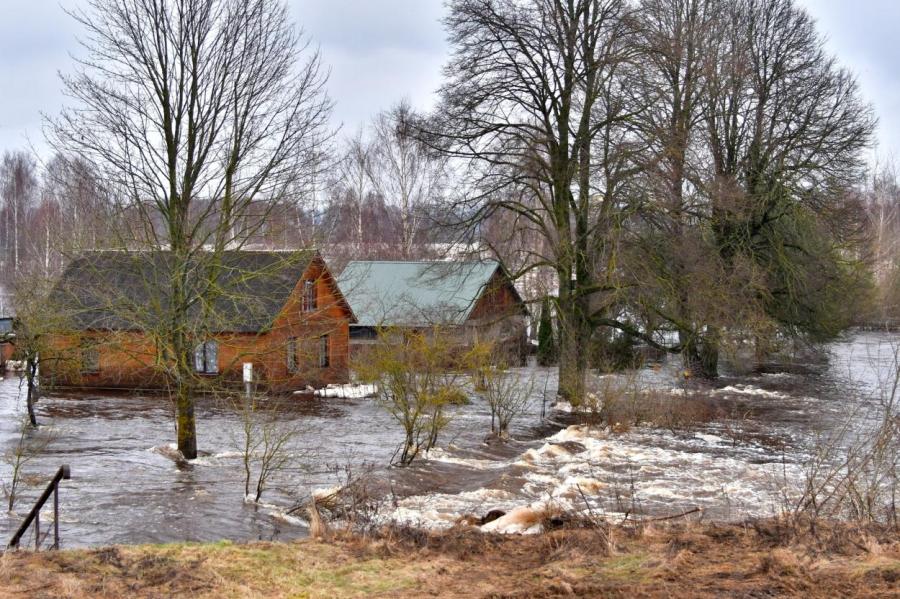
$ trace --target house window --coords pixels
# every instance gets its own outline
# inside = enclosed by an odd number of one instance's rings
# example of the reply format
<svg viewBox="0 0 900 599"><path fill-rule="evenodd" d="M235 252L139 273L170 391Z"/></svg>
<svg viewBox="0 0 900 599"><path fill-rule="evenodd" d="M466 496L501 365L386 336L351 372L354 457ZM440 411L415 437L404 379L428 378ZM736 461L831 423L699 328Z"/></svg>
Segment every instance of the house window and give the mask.
<svg viewBox="0 0 900 599"><path fill-rule="evenodd" d="M316 285L315 281L304 281L303 285L302 306L302 312L310 312L317 309L317 304Z"/></svg>
<svg viewBox="0 0 900 599"><path fill-rule="evenodd" d="M288 339L286 351L287 361L287 369L289 373L293 373L297 372L299 364L298 361L298 352L297 337L292 337Z"/></svg>
<svg viewBox="0 0 900 599"><path fill-rule="evenodd" d="M325 368L330 366L330 349L329 336L325 335L319 338L319 368Z"/></svg>
<svg viewBox="0 0 900 599"><path fill-rule="evenodd" d="M214 340L210 340L197 345L195 349L195 371L202 374L214 374L218 373L218 342Z"/></svg>
<svg viewBox="0 0 900 599"><path fill-rule="evenodd" d="M81 358L81 372L87 374L99 372L100 368L99 351L99 347L85 345L80 348Z"/></svg>

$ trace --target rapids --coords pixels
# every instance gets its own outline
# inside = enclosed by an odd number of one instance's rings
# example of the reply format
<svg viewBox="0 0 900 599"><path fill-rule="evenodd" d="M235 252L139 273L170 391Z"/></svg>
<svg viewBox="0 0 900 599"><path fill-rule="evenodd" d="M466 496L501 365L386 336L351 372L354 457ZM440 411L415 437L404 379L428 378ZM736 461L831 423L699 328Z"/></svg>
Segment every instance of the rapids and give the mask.
<svg viewBox="0 0 900 599"><path fill-rule="evenodd" d="M894 369L893 347L900 337L878 333L857 333L829 346L824 359L766 366L760 373L725 376L712 386L679 383L677 363L656 365L628 375L663 392L688 396L699 393L716 401L721 417L710 423L684 430L640 427L617 433L575 424L574 416L549 409L556 383L552 369L521 369L517 375L536 378L527 412L514 421L510 443L484 443L491 422L487 406L478 399L457 409L437 448L406 470L386 467L401 439L400 429L370 398L294 396L280 406L280 418L301 430L290 449L290 466L272 481L260 504L245 501L238 433L240 422L230 408L205 399L198 404L198 444L204 455L186 463L171 444L174 434L171 404L160 396L56 393L42 398L36 409L42 426L27 439L38 451L23 465L21 496L12 513L0 515L0 543L8 539L52 473L62 464L70 464L73 478L62 485L60 527L64 547L185 541L284 539L307 535L304 521L285 512L314 493L341 483L348 464L356 472L370 469L388 495L381 518L435 528L450 526L465 514L483 515L493 509L523 513L526 507L552 505L622 518L629 514L665 516L700 507L706 519L732 519L771 514L800 472L818 433L873 416L878 396ZM24 410L24 391L14 375L0 382L0 482L8 483ZM527 531L532 524L525 516L508 518L485 526L487 530ZM41 520L49 522L52 514L45 510Z"/></svg>

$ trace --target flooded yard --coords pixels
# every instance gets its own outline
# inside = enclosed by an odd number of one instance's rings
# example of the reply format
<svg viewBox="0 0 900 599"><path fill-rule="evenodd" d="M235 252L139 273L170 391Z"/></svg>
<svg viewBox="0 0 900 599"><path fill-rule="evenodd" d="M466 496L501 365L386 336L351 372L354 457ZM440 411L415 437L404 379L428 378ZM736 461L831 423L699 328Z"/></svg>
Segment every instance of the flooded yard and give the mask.
<svg viewBox="0 0 900 599"><path fill-rule="evenodd" d="M56 394L42 398L36 410L42 426L29 441L42 450L24 465L22 496L13 513L0 518L0 539L4 544L59 465L70 464L73 478L62 485L60 527L64 547L130 543L293 538L307 534L305 522L284 513L314 491L341 482L340 467L350 464L358 471L367 463L390 490L384 517L431 527L448 526L464 515L543 502L619 515L629 512L665 515L701 507L708 519L768 515L777 509L782 485L798 477L818 434L855 419L862 421L877 410L875 397L894 369L892 346L897 336L862 332L830 346L826 360L795 364L785 371L771 368L760 374L724 377L711 386L684 387L677 377L677 360L629 375L641 385L690 398L694 393L716 403L721 416L708 423L683 429L637 427L616 434L576 425L570 414L552 412L548 405L555 393L555 374L551 369L520 370L518 376L536 378L528 411L514 422L509 444L484 443L490 427L490 413L480 400L458 408L437 449L408 469L386 467L401 440L401 430L371 399L297 398L280 407L282 421L296 423L301 431L291 449L290 467L279 475L258 505L245 502L239 436L240 421L229 406L202 399L198 407L198 446L204 455L189 464L178 459L173 449L174 427L170 403L164 397ZM8 455L18 444L25 397L15 377L0 382L0 449ZM9 481L10 464L0 462L0 481Z"/></svg>

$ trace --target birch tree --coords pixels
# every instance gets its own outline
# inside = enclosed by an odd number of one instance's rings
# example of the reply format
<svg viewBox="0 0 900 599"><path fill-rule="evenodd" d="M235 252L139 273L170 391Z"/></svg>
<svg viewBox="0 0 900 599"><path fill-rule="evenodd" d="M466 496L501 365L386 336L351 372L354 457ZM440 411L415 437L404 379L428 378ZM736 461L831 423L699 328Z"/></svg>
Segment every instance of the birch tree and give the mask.
<svg viewBox="0 0 900 599"><path fill-rule="evenodd" d="M414 134L412 127L414 115L410 105L404 100L390 110L378 115L374 121L371 155L367 162L372 183L374 187L387 203L394 205L399 210L401 255L408 259L420 230L427 206L437 202L444 180L444 160L428 150Z"/></svg>
<svg viewBox="0 0 900 599"><path fill-rule="evenodd" d="M0 169L0 195L3 201L5 263L8 267L8 274L14 276L18 274L24 255L23 247L25 241L22 237L29 211L37 199L38 190L37 167L33 158L25 151L5 152Z"/></svg>
<svg viewBox="0 0 900 599"><path fill-rule="evenodd" d="M355 210L354 232L357 251L363 247L365 227L364 223L365 205L369 195L373 191L371 179L373 155L373 148L371 143L366 137L363 130L359 130L352 138L347 141L345 153L339 171L340 186L347 196L346 200L353 203Z"/></svg>

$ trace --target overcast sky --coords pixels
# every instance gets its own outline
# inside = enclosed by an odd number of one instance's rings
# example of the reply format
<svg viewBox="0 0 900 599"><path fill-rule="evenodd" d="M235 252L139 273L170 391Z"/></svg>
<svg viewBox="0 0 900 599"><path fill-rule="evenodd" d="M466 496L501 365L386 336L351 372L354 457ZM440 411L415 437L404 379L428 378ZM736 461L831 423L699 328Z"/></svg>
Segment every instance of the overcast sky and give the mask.
<svg viewBox="0 0 900 599"><path fill-rule="evenodd" d="M289 0L296 21L322 50L324 62L331 68L329 91L336 104L334 118L347 132L356 129L378 111L405 97L422 109L431 105L448 49L440 20L444 10L444 0ZM34 145L41 154L46 152L41 129L41 113L56 113L64 102L57 73L72 71L71 53L79 51L76 39L78 28L62 9L77 4L77 0L0 0L0 151ZM820 30L827 35L830 50L858 75L864 93L879 115L879 155L900 155L900 46L897 42L897 27L900 22L900 3L890 0L800 0L819 22Z"/></svg>

